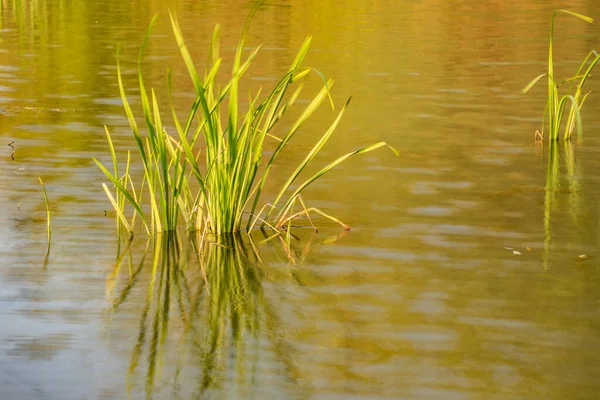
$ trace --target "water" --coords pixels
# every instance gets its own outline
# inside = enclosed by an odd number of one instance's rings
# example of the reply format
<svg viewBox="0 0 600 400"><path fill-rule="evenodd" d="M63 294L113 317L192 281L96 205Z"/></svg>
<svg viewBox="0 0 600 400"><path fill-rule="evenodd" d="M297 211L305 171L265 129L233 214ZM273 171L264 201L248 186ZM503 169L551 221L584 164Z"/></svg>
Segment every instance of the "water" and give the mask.
<svg viewBox="0 0 600 400"><path fill-rule="evenodd" d="M534 0L518 5L472 2L345 1L332 3L273 0L256 15L248 45L265 44L249 75L249 87L267 86L284 73L307 34L314 37L307 63L336 80L334 95L338 106L352 94L351 109L317 161L321 164L362 145L385 139L400 151L400 158L384 150L355 159L326 176L305 195L306 200L352 226L353 230L341 236L338 227L319 219L320 234L302 230L294 264L280 245L257 245L262 262L250 251L207 256L222 258L203 269L188 254L184 268L162 263L152 287L152 242L142 263L146 242L137 239L117 271L114 217L100 185L104 178L90 158L109 159L102 126L110 127L121 155L133 146L116 87L115 53L118 46L132 100L135 104L135 59L147 25L155 11L163 12L147 53L144 71L148 82L164 93L167 65L173 65L178 109L188 106L192 90L175 47L165 11L174 6L195 59L203 63L214 23L222 23L222 53L232 56L248 7L246 3L157 2L131 3L114 1L74 3L56 0L27 3L3 1L0 31L0 133L2 143L15 142L15 162L7 145L0 160L0 317L0 397L26 399L142 398L457 399L595 399L600 384L599 328L600 157L598 81L593 76L588 86L593 92L584 106L584 142L561 148L554 157L561 164L551 173L552 190L546 191L549 151L532 143L544 105L543 86L523 96L519 89L545 69L549 17L556 4ZM599 44L598 26L561 16L557 22L557 69L564 77L576 70L578 61ZM334 116L324 108L291 146L269 190L272 196ZM52 204L53 249L44 270L46 245L45 208L37 177L43 176ZM571 9L600 19L600 5L591 0L580 0ZM171 296L165 313L166 292Z"/></svg>

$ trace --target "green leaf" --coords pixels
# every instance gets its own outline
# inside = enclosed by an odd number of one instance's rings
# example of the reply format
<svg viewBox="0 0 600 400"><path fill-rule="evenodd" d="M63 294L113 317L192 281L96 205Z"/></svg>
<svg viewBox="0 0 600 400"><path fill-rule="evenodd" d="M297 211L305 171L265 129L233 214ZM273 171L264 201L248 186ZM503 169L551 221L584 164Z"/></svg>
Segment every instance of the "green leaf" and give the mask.
<svg viewBox="0 0 600 400"><path fill-rule="evenodd" d="M548 75L544 73L545 74L541 74L528 83L522 90L522 93L526 93L543 77Z"/></svg>

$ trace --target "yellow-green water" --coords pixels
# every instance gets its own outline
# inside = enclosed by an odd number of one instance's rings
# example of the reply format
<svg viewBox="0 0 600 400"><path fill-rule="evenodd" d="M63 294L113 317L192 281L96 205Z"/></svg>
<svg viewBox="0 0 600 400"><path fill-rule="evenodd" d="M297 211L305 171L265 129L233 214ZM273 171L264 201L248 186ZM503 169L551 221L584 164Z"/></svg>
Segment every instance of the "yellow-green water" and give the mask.
<svg viewBox="0 0 600 400"><path fill-rule="evenodd" d="M269 86L284 73L306 35L315 37L307 63L335 80L334 97L339 106L352 94L350 112L317 161L323 163L362 145L385 139L402 153L399 158L384 150L357 158L323 178L304 195L306 200L354 227L341 236L338 227L319 219L320 234L303 231L294 245L301 260L291 264L282 246L257 244L262 263L245 243L243 252L210 253L204 271L189 253L184 264L153 264L154 242L142 263L146 242L136 240L131 247L132 264L115 269L116 246L114 216L100 184L105 179L90 158L109 159L102 125L108 125L122 154L133 146L119 99L114 56L118 45L135 105L135 62L144 32L155 11L163 14L151 41L145 66L147 80L165 94L167 65L174 66L178 108L185 109L193 94L170 30L166 10L175 7L195 60L203 64L213 25L222 24L222 54L232 57L249 6L248 2L186 1L93 2L0 0L0 399L234 398L238 399L595 399L600 389L600 257L600 116L600 81L593 76L588 87L594 91L584 106L584 143L558 149L548 178L548 150L532 143L545 104L543 86L523 96L519 90L545 68L550 13L565 4L540 0L515 3L496 1L353 1L272 0L258 12L250 33L249 45L265 44L249 74L248 87ZM566 78L590 49L600 49L600 26L561 16L557 25L556 56L559 70ZM324 109L296 139L275 173L270 195L303 157L334 114ZM45 207L37 176L43 177L52 206L53 244L47 267L43 269L46 248ZM600 4L592 0L570 1L569 8L600 20ZM15 162L7 144L15 141Z"/></svg>

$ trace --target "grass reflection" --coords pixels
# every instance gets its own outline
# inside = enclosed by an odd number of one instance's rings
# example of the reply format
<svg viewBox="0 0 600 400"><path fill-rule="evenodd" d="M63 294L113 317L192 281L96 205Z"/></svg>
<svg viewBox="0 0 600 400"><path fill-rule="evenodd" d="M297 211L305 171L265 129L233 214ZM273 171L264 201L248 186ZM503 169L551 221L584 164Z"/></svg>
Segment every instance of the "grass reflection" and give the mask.
<svg viewBox="0 0 600 400"><path fill-rule="evenodd" d="M183 376L189 376L187 370L192 369L196 378L195 397L211 396L217 390L237 390L242 398L248 397L257 378L259 360L264 351L273 352L278 363L282 365L286 379L296 385L300 381L299 372L294 363L292 349L286 342L278 312L264 292L265 277L275 277L282 272L268 268L258 252L259 245L248 236L244 237L232 235L223 236L218 243L210 243L199 236L181 237L176 233L156 236L147 245L139 262L134 262L130 242L125 243L114 268L107 278L107 293L113 312L126 307L134 307L140 303L140 291L145 292L135 341L129 363L127 382L130 393L140 390L136 384L142 375L147 398L168 383L161 375L167 376L177 392L179 387L189 387L179 383ZM306 255L311 242L302 249L296 249L282 241L270 243L275 248L285 245L287 247L271 254L289 263L299 263Z"/></svg>
<svg viewBox="0 0 600 400"><path fill-rule="evenodd" d="M545 235L543 260L544 268L547 269L550 254L552 246L552 217L558 206L559 200L559 194L564 194L568 195L568 208L573 224L578 224L579 209L581 204L581 184L575 156L574 148L570 142L566 141L560 146L554 142L550 142L548 157L548 161L545 190L544 213L544 231ZM562 182L566 180L566 185Z"/></svg>
<svg viewBox="0 0 600 400"><path fill-rule="evenodd" d="M28 1L18 0L0 0L0 29L5 29L5 25L8 21L8 26L15 26L23 43L34 37L39 37L43 43L47 43L49 31L49 6L47 0L32 0ZM65 6L65 1L59 1L58 4L62 12Z"/></svg>

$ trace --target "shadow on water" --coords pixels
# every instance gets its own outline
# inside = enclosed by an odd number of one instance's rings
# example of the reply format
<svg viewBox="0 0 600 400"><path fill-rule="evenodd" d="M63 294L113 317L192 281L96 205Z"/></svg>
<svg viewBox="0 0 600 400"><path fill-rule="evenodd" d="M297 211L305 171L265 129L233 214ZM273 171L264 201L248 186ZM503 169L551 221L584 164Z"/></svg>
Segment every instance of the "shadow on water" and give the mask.
<svg viewBox="0 0 600 400"><path fill-rule="evenodd" d="M573 145L569 141L565 141L559 145L559 143L551 141L549 147L547 173L546 178L544 208L544 248L543 259L544 269L548 269L548 264L552 247L552 225L553 215L557 210L558 205L565 196L568 198L568 209L573 224L578 225L579 212L581 205L581 179Z"/></svg>
<svg viewBox="0 0 600 400"><path fill-rule="evenodd" d="M270 269L260 256L257 245L250 236L225 236L217 243L208 242L195 235L185 236L173 233L156 236L147 243L141 259L134 264L131 243L125 244L113 270L107 278L107 293L113 314L124 308L137 306L140 300L133 292L145 291L144 304L139 319L139 329L132 349L127 378L127 387L130 394L141 391L139 381L142 376L145 394L148 399L167 382L161 375L170 375L175 396L188 397L178 392L180 387L190 387L180 382L181 376L189 376L189 369L194 371L195 379L194 398L209 397L217 392L237 390L242 398L257 397L252 392L260 370L259 361L261 357L274 358L283 368L286 381L295 386L294 391L308 397L307 387L302 387L300 373L294 362L293 348L287 343L279 314L273 302L269 300L264 288L267 277L280 273ZM273 253L287 263L295 264L301 261L310 247L310 242L301 251L282 241L272 246L280 250ZM263 354L266 350L274 354Z"/></svg>

